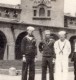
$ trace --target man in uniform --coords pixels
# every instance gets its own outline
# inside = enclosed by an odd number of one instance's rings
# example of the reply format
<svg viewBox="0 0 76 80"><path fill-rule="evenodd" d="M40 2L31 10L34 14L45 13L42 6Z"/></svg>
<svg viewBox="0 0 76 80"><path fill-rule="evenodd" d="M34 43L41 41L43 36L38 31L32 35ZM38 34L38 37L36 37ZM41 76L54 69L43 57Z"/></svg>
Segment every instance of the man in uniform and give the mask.
<svg viewBox="0 0 76 80"><path fill-rule="evenodd" d="M54 47L56 56L55 67L55 80L67 80L68 74L68 59L69 55L71 52L71 47L70 43L66 38L66 32L65 31L61 31L57 34L59 34L59 38L61 38L55 42Z"/></svg>
<svg viewBox="0 0 76 80"><path fill-rule="evenodd" d="M43 56L42 57L42 80L46 80L46 78L47 66L49 69L49 80L54 80L53 71L53 58L55 58L54 50L53 46L54 44L54 40L53 36L50 36L50 30L46 30L44 33L45 35L45 39L41 41L39 45L39 49Z"/></svg>
<svg viewBox="0 0 76 80"><path fill-rule="evenodd" d="M74 80L76 80L76 39L74 39L74 45L73 43L74 48L71 54L71 61L75 62L74 63Z"/></svg>
<svg viewBox="0 0 76 80"><path fill-rule="evenodd" d="M23 38L21 45L21 49L22 53L24 56L23 55L23 60L25 63L25 65L23 65L22 78L22 80L27 80L27 79L28 67L29 69L29 79L28 80L34 80L35 76L35 58L37 54L36 40L35 39L33 35L33 31L36 29L30 26L28 28L27 26L27 30L28 34ZM25 57L25 58L24 59L24 57Z"/></svg>

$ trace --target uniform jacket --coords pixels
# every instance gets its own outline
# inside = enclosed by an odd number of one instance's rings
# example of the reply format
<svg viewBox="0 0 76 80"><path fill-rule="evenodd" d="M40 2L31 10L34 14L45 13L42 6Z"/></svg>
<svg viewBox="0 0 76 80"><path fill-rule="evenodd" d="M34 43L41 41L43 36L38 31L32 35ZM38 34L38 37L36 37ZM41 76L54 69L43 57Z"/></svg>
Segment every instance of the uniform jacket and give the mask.
<svg viewBox="0 0 76 80"><path fill-rule="evenodd" d="M69 59L68 59L70 52L71 54L71 49L70 42L66 39L62 42L60 39L56 41L54 45L55 52L56 56L55 65L55 80L62 80L60 79L65 80L67 80L68 75L67 77L68 73L68 67ZM57 76L60 75L60 77ZM62 72L62 70L63 70L63 71Z"/></svg>
<svg viewBox="0 0 76 80"><path fill-rule="evenodd" d="M45 40L41 41L39 45L39 50L40 52L43 51L43 56L46 57L54 57L55 59L54 48L54 39L50 40L50 38L48 42Z"/></svg>
<svg viewBox="0 0 76 80"><path fill-rule="evenodd" d="M73 43L72 46L72 51L70 56L71 60L71 61L75 61L76 63L76 54L75 47L75 43Z"/></svg>
<svg viewBox="0 0 76 80"><path fill-rule="evenodd" d="M35 36L32 36L32 40L31 40L26 36L25 36L22 41L21 46L21 50L23 55L24 53L26 57L34 57L38 54L37 53L36 41L34 37Z"/></svg>
<svg viewBox="0 0 76 80"><path fill-rule="evenodd" d="M71 51L71 47L70 43L66 38L63 45L60 43L60 40L57 40L54 45L54 49L56 54L56 58L57 56L58 58L59 54L63 54L66 58L67 57L70 55ZM62 46L62 48L59 47Z"/></svg>

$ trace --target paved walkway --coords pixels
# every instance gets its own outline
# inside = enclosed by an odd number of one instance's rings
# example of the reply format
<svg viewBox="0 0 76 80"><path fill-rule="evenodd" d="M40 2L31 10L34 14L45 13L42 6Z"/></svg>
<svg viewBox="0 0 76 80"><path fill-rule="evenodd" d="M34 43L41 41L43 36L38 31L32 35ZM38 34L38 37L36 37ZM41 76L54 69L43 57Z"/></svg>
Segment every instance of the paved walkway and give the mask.
<svg viewBox="0 0 76 80"><path fill-rule="evenodd" d="M0 74L0 80L21 80L21 75L19 76L14 76L4 75ZM74 77L73 72L69 72L68 80L74 80ZM41 74L36 74L35 80L41 80ZM49 77L47 73L47 80L49 80Z"/></svg>

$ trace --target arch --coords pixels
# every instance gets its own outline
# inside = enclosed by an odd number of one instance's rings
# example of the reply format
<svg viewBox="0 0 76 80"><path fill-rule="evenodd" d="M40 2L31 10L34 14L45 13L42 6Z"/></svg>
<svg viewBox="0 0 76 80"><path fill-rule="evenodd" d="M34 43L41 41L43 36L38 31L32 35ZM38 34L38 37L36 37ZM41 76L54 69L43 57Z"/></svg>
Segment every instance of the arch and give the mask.
<svg viewBox="0 0 76 80"><path fill-rule="evenodd" d="M1 30L0 33L0 60L3 60L5 51L7 40L5 35Z"/></svg>
<svg viewBox="0 0 76 80"><path fill-rule="evenodd" d="M71 56L74 51L75 45L75 41L74 41L76 38L76 36L72 36L72 38L71 36L69 40L71 44L71 53L69 57L71 57Z"/></svg>
<svg viewBox="0 0 76 80"><path fill-rule="evenodd" d="M42 6L39 10L39 16L45 16L45 10Z"/></svg>
<svg viewBox="0 0 76 80"><path fill-rule="evenodd" d="M76 36L72 36L69 40L71 44L72 53L74 50L74 46L75 42L74 41L76 38Z"/></svg>
<svg viewBox="0 0 76 80"><path fill-rule="evenodd" d="M55 40L58 40L60 38L55 34L51 34L51 36L53 36Z"/></svg>
<svg viewBox="0 0 76 80"><path fill-rule="evenodd" d="M21 48L21 44L23 38L25 38L23 37L27 35L27 34L26 30L25 32L20 33L17 38L15 44L15 59L19 60L22 59Z"/></svg>

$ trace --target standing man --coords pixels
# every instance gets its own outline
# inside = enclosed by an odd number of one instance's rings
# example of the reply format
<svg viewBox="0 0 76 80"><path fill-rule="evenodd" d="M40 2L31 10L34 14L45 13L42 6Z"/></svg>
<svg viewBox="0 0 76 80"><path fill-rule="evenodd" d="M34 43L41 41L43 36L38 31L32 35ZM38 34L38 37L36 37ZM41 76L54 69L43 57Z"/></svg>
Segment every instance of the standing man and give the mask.
<svg viewBox="0 0 76 80"><path fill-rule="evenodd" d="M71 52L71 47L70 43L66 38L66 32L65 31L61 31L57 34L59 34L59 38L61 38L55 42L54 47L56 56L55 67L55 80L67 80L68 74L68 59L69 55Z"/></svg>
<svg viewBox="0 0 76 80"><path fill-rule="evenodd" d="M74 45L73 43L74 48L71 55L72 61L74 61L74 77L75 75L74 80L76 80L76 39L74 39Z"/></svg>
<svg viewBox="0 0 76 80"><path fill-rule="evenodd" d="M35 58L37 54L36 40L35 39L33 35L33 33L35 29L36 28L34 28L30 26L26 28L28 29L27 30L28 34L23 38L21 46L22 53L24 56L23 55L23 60L25 63L22 73L22 80L27 80L27 78L28 69L29 67L29 79L28 80L33 80L34 80L35 76ZM24 59L24 57L25 57L25 58Z"/></svg>
<svg viewBox="0 0 76 80"><path fill-rule="evenodd" d="M53 71L53 61L52 63L53 59L54 58L55 58L54 50L53 46L54 44L54 40L53 36L50 36L50 30L46 30L44 33L45 35L45 39L44 40L40 42L39 47L40 53L41 51L43 56L42 57L42 80L46 80L47 66L49 69L49 80L54 80Z"/></svg>

